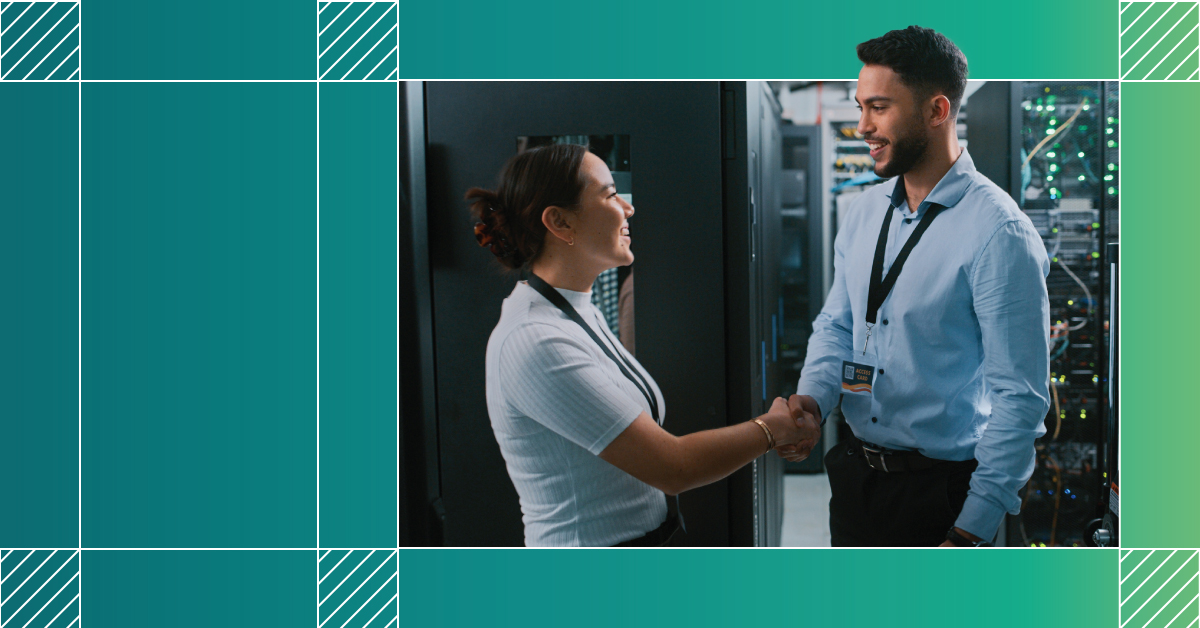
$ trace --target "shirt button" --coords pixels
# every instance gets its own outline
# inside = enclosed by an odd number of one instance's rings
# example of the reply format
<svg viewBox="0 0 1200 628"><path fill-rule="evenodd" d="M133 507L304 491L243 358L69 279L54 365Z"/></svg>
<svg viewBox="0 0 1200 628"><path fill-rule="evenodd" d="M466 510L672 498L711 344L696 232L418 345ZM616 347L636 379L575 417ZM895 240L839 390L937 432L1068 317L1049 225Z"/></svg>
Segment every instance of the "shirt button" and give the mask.
<svg viewBox="0 0 1200 628"><path fill-rule="evenodd" d="M911 224L912 220L913 219L905 219L905 224Z"/></svg>
<svg viewBox="0 0 1200 628"><path fill-rule="evenodd" d="M881 368L879 371L879 375L883 375L884 373L884 369Z"/></svg>
<svg viewBox="0 0 1200 628"><path fill-rule="evenodd" d="M872 417L871 421L873 422L871 423L877 423L878 421L877 417Z"/></svg>
<svg viewBox="0 0 1200 628"><path fill-rule="evenodd" d="M882 321L883 325L888 325L888 321L889 320L885 319Z"/></svg>

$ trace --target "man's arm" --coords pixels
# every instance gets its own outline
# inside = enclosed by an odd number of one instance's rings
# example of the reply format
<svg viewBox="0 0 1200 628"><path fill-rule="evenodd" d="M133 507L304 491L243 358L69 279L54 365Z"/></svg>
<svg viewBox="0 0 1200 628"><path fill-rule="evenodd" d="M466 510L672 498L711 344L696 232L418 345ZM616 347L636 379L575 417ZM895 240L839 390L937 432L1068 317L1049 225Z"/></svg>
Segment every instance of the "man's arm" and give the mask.
<svg viewBox="0 0 1200 628"><path fill-rule="evenodd" d="M973 304L981 330L985 380L990 388L992 406L991 417L975 451L978 466L971 479L968 497L954 526L984 540L993 538L1005 512L1016 514L1019 510L1018 490L1028 480L1035 466L1034 440L1045 433L1044 420L1049 407L1049 305L1045 282L1049 269L1049 261L1041 239L1027 222L1015 220L1000 226L983 249L972 274Z"/></svg>

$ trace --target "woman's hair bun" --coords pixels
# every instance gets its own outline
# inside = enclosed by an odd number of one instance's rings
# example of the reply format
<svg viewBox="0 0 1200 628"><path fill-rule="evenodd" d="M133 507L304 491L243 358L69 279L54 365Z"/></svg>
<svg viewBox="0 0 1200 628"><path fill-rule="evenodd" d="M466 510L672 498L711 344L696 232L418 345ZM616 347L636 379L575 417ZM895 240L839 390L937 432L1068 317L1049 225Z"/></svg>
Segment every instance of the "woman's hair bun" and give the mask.
<svg viewBox="0 0 1200 628"><path fill-rule="evenodd" d="M473 188L467 192L466 198L472 201L472 213L475 217L474 234L479 246L487 248L506 266L518 269L525 261L512 259L517 256L517 248L512 241L507 213L502 208L499 197L495 192L478 188Z"/></svg>

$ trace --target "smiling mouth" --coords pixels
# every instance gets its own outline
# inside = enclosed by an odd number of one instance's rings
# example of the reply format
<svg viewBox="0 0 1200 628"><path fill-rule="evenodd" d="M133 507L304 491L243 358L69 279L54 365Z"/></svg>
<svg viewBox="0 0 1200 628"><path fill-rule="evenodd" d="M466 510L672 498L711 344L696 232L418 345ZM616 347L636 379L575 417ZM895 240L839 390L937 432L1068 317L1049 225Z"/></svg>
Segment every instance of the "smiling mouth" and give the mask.
<svg viewBox="0 0 1200 628"><path fill-rule="evenodd" d="M880 153L889 143L875 140L867 140L866 142L870 150L870 155L873 159L877 158Z"/></svg>
<svg viewBox="0 0 1200 628"><path fill-rule="evenodd" d="M630 230L628 226L623 226L620 231L620 235L625 237L629 237L630 235Z"/></svg>

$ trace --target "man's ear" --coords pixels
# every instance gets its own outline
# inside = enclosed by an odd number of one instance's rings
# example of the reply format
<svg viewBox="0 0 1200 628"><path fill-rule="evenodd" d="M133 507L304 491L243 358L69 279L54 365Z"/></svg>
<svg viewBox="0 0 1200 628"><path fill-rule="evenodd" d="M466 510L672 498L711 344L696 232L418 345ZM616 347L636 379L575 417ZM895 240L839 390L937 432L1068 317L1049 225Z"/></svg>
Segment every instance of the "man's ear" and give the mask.
<svg viewBox="0 0 1200 628"><path fill-rule="evenodd" d="M950 114L951 110L951 106L948 99L945 95L939 94L933 98L931 105L931 117L930 121L932 126L937 127L942 125L948 121L953 119Z"/></svg>

